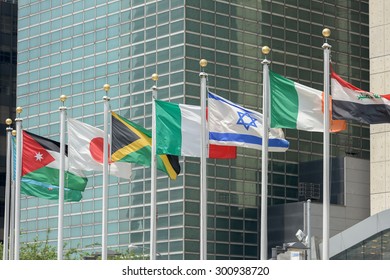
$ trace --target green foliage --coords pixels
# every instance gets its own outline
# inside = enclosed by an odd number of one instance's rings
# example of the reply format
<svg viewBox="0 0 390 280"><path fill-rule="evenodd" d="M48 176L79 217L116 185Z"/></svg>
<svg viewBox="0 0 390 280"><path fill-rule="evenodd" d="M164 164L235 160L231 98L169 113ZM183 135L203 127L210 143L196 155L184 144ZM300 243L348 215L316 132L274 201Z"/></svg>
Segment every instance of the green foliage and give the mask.
<svg viewBox="0 0 390 280"><path fill-rule="evenodd" d="M141 254L137 254L133 251L127 250L123 252L118 251L111 251L109 250L107 257L108 260L145 260L150 259L148 255ZM101 255L100 253L96 253L94 254L90 254L86 255L82 258L92 260L101 260Z"/></svg>
<svg viewBox="0 0 390 280"><path fill-rule="evenodd" d="M125 252L121 253L119 252L114 255L110 256L108 256L108 259L113 260L140 260L149 259L149 256L142 254L137 254L133 251L126 250Z"/></svg>
<svg viewBox="0 0 390 280"><path fill-rule="evenodd" d="M20 260L57 260L57 248L49 243L49 231L44 241L39 241L37 235L32 242L22 244L20 248L20 252L19 256ZM64 260L77 260L90 259L94 260L101 259L101 255L97 254L89 253L81 250L79 247L75 248L65 249L66 245L64 247ZM110 260L140 260L149 259L148 255L141 254L137 254L133 251L127 250L125 252L115 251L109 253L108 258ZM3 253L3 245L4 244L0 243L0 259L2 259Z"/></svg>
<svg viewBox="0 0 390 280"><path fill-rule="evenodd" d="M38 240L38 236L36 236L33 242L24 244L20 247L20 251L19 256L20 260L56 260L57 258L57 254L56 249L54 246L50 245L48 239L48 234L45 241L40 241Z"/></svg>

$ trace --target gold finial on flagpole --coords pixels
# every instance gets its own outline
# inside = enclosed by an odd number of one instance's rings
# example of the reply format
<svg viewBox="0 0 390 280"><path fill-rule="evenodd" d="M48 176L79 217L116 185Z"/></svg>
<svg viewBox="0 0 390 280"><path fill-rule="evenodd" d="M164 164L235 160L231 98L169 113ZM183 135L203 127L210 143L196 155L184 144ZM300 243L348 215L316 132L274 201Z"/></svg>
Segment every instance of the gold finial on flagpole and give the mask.
<svg viewBox="0 0 390 280"><path fill-rule="evenodd" d="M110 85L109 84L105 84L103 87L104 91L108 92L110 89Z"/></svg>
<svg viewBox="0 0 390 280"><path fill-rule="evenodd" d="M263 46L262 48L262 52L264 55L268 55L270 53L271 49L267 46Z"/></svg>
<svg viewBox="0 0 390 280"><path fill-rule="evenodd" d="M17 118L19 118L21 113L22 113L23 109L22 107L18 107L16 108Z"/></svg>
<svg viewBox="0 0 390 280"><path fill-rule="evenodd" d="M330 37L331 33L330 29L328 28L324 28L322 32L323 37L327 38Z"/></svg>
<svg viewBox="0 0 390 280"><path fill-rule="evenodd" d="M67 97L66 95L61 95L60 97L60 101L64 103L66 101Z"/></svg>
<svg viewBox="0 0 390 280"><path fill-rule="evenodd" d="M207 66L208 62L206 59L201 59L199 63L202 68L205 68Z"/></svg>
<svg viewBox="0 0 390 280"><path fill-rule="evenodd" d="M158 90L157 86L157 82L159 78L158 74L157 73L153 73L151 78L154 82L154 84L152 88L153 94L153 98L156 99L157 99L157 90Z"/></svg>
<svg viewBox="0 0 390 280"><path fill-rule="evenodd" d="M12 123L12 119L8 118L5 120L6 125L10 126Z"/></svg>
<svg viewBox="0 0 390 280"><path fill-rule="evenodd" d="M267 56L270 52L271 50L272 49L267 46L263 46L261 50L264 56L265 56L263 60L262 59L262 64L270 64L270 62L267 58Z"/></svg>
<svg viewBox="0 0 390 280"><path fill-rule="evenodd" d="M158 74L156 73L152 74L152 75L151 79L155 82L157 82L159 78Z"/></svg>

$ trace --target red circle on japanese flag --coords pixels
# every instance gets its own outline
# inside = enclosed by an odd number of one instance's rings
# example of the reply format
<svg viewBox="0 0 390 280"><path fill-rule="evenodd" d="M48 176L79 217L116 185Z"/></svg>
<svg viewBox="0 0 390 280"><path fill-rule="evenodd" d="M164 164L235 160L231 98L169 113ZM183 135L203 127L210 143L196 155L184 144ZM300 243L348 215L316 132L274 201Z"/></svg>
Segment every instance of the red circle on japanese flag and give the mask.
<svg viewBox="0 0 390 280"><path fill-rule="evenodd" d="M96 161L100 163L103 163L103 147L104 139L101 137L96 137L98 138L93 138L90 143L90 147L89 147L92 158ZM110 144L108 147L108 150L110 150ZM111 162L110 160L109 158L109 162Z"/></svg>

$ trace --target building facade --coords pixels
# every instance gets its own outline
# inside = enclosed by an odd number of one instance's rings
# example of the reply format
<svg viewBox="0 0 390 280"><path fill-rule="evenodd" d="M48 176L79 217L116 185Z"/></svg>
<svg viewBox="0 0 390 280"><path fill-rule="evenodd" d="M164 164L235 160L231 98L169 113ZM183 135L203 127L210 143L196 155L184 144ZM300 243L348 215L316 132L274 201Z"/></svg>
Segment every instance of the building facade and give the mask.
<svg viewBox="0 0 390 280"><path fill-rule="evenodd" d="M16 89L16 83L17 47L17 6L16 1L1 1L0 4L0 240L3 240L4 213L5 191L6 159L6 127L5 120L8 118L15 119Z"/></svg>
<svg viewBox="0 0 390 280"><path fill-rule="evenodd" d="M390 22L385 13L390 7L389 3L385 2L370 1L370 36L373 38L378 38L378 41L374 40L370 40L370 91L380 94L387 94L390 86L388 78L390 74L390 66L389 62L390 54L390 49L389 40L390 36L387 31L390 26ZM371 163L371 214L373 215L382 211L390 208L390 157L388 145L390 128L389 124L370 125L371 157L370 159Z"/></svg>
<svg viewBox="0 0 390 280"><path fill-rule="evenodd" d="M369 74L368 1L301 1L293 0L255 1L135 0L89 1L47 0L37 1L19 0L17 105L23 107L23 127L32 132L55 140L59 140L59 98L63 93L69 97L66 103L68 116L101 128L103 124L103 84L110 83L111 110L147 128L151 128L152 74L159 73L158 98L172 102L199 105L200 99L199 72L199 59L207 59L208 86L210 90L239 104L258 111L262 111L262 46L268 45L272 50L269 56L272 70L297 82L322 90L323 80L322 28L327 27L331 29L332 60L335 71L354 85L368 90ZM261 166L261 151L239 148L236 160L208 160L208 259L259 259ZM177 180L170 180L162 173L158 173L157 209L158 213L157 251L162 259L199 259L199 159L187 157L179 159L183 170ZM150 193L150 168L134 165L132 181L110 177L108 243L111 250L126 250L131 243L147 248L149 243ZM290 149L285 153L270 153L268 195L269 206L298 201L300 163L322 159L322 134L295 130L285 130L286 137L290 142ZM101 251L102 174L89 174L89 181L82 202L65 204L65 242L68 248L78 247L94 252ZM37 234L41 240L48 236L54 245L57 235L57 202L22 196L22 242L32 241ZM357 123L349 123L346 131L331 135L331 155L335 157L350 155L364 159L370 158L370 135L368 127Z"/></svg>

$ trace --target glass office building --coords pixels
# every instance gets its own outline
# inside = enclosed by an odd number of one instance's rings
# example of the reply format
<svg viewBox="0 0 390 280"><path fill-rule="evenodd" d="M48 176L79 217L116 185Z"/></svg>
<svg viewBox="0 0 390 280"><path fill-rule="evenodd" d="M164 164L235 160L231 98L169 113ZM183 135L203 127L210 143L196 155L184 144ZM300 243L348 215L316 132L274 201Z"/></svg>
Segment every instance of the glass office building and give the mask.
<svg viewBox="0 0 390 280"><path fill-rule="evenodd" d="M17 54L17 6L16 1L1 1L0 4L0 240L3 240L3 236L5 201L5 188L6 166L6 127L5 120L8 118L15 119L16 89L16 76Z"/></svg>
<svg viewBox="0 0 390 280"><path fill-rule="evenodd" d="M327 27L331 29L332 60L335 71L356 86L368 90L369 73L368 36L368 0L361 1L235 0L226 1L166 0L157 1L141 0L92 0L88 1L48 0L37 1L21 0L19 4L18 72L17 105L23 107L23 128L55 140L59 140L59 96L67 94L68 116L101 128L103 124L103 84L110 83L110 106L113 111L146 127L151 128L152 74L159 73L158 98L172 102L199 105L200 99L199 72L199 59L207 59L208 86L210 90L239 104L258 111L262 111L262 46L268 45L272 50L269 56L272 70L293 80L321 90L323 86L322 28ZM261 151L239 148L236 160L208 160L208 259L259 259L259 222L261 178ZM199 159L186 157L179 159L183 170L177 180L169 180L165 174L158 172L158 217L157 250L161 259L199 259ZM135 165L131 182L110 176L108 242L110 250L126 250L129 244L149 247L150 189L150 168ZM270 153L268 196L269 205L298 201L300 163L322 159L322 134L293 130L285 130L286 137L290 142L290 149L285 153ZM102 213L102 177L100 173L89 174L89 181L82 202L65 204L65 242L68 248L78 247L95 252L100 251ZM57 202L22 196L22 241L32 241L37 234L42 240L47 236L55 245L57 234ZM369 159L369 127L350 122L346 131L331 135L331 154L335 157L352 156Z"/></svg>

